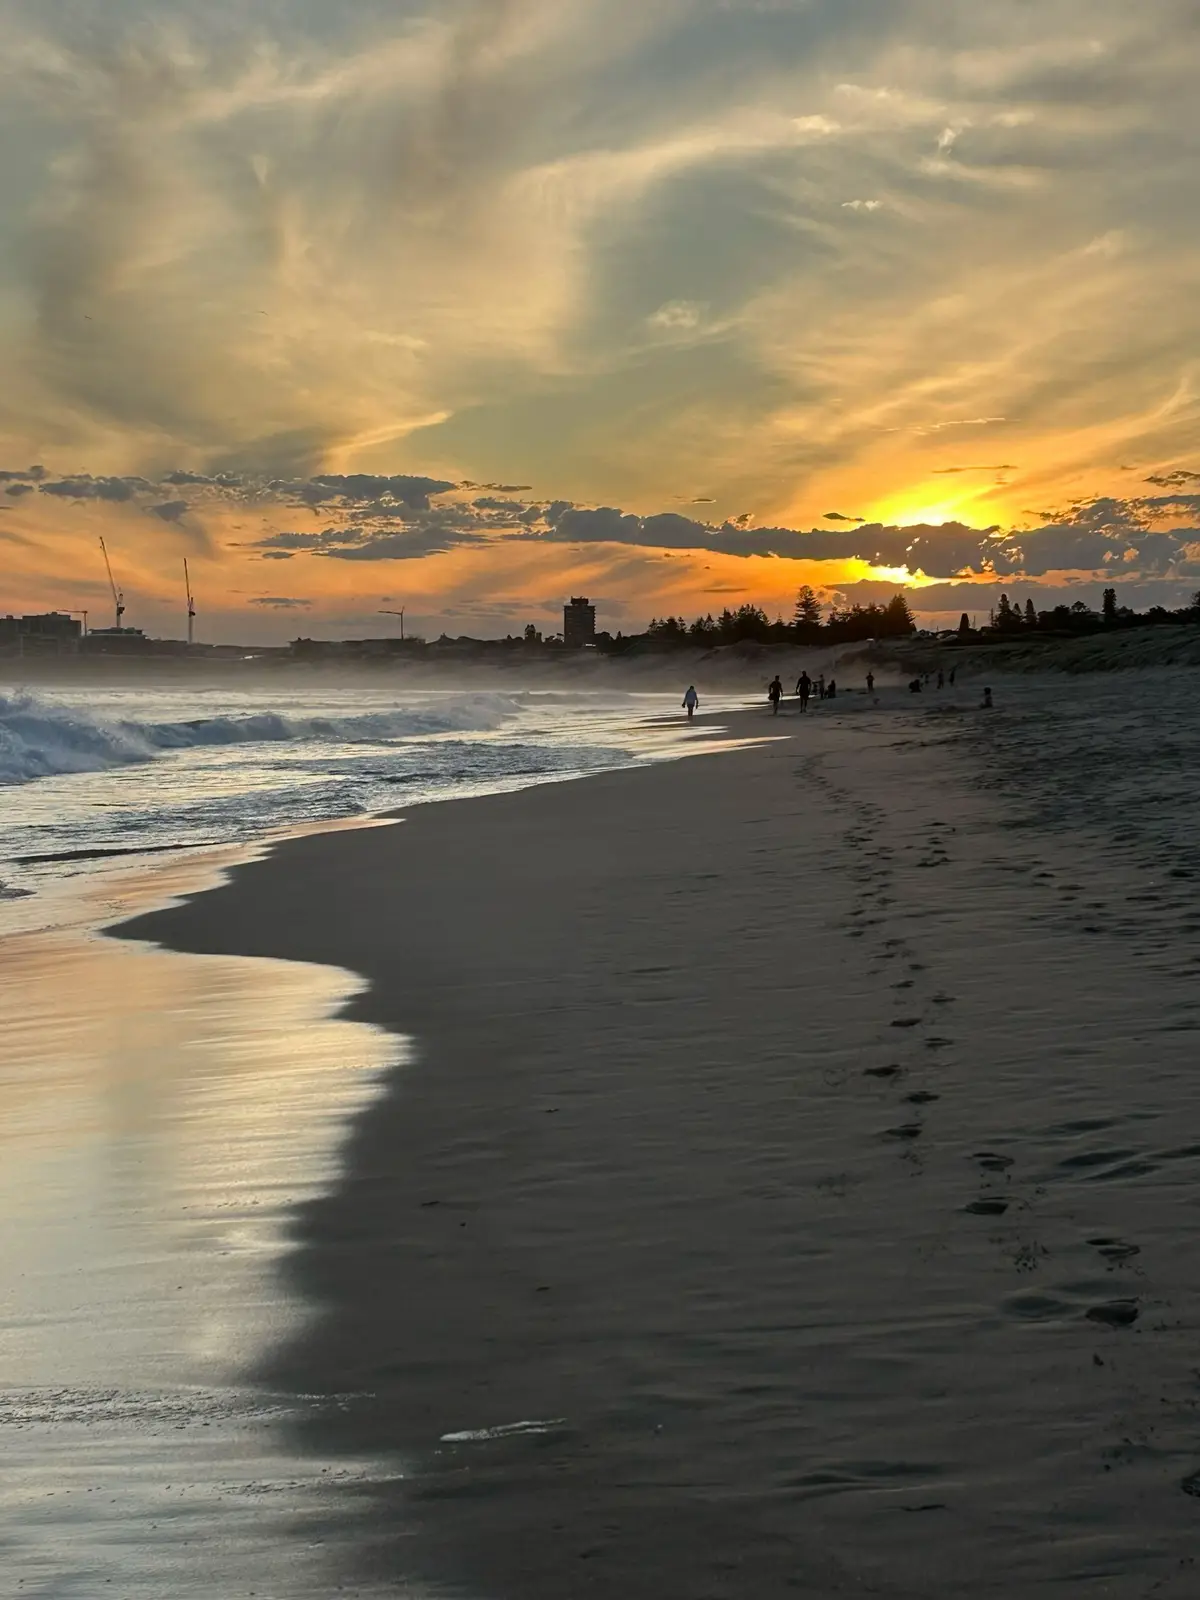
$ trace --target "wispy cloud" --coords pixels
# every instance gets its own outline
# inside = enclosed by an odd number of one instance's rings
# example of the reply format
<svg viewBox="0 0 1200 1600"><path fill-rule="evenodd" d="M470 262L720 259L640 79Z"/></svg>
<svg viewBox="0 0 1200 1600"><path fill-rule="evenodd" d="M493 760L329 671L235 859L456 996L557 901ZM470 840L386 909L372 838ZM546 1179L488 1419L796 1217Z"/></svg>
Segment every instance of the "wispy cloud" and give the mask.
<svg viewBox="0 0 1200 1600"><path fill-rule="evenodd" d="M33 525L52 508L77 527L123 509L181 548L211 525L241 559L307 561L330 587L357 562L420 558L517 572L539 530L558 546L560 521L502 504L467 506L459 486L472 479L476 501L561 493L647 521L696 481L736 526L810 528L829 506L858 505L883 528L916 519L1017 527L1023 510L1118 492L1116 462L1136 462L1151 488L1188 494L1200 400L1194 169L1196 38L1191 0L1135 8L1104 0L980 0L947 29L932 0L863 0L853 5L697 5L685 0L431 0L421 6L293 0L249 9L230 0L113 0L101 9L3 0L5 137L0 143L0 450L14 464L1 503ZM339 543L291 549L260 542L283 532L338 534ZM945 462L978 433L967 460L1021 462L993 468Z"/></svg>

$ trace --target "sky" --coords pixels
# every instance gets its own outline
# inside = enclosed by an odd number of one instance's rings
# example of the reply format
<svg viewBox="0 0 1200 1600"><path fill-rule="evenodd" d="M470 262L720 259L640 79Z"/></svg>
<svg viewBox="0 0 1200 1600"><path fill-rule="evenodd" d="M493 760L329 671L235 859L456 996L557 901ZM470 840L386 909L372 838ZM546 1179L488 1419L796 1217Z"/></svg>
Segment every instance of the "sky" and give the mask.
<svg viewBox="0 0 1200 1600"><path fill-rule="evenodd" d="M1200 7L1181 0L475 0L0 0L0 612L87 608L93 625L113 620L98 538L105 537L133 626L181 635L185 557L199 604L198 637L227 642L390 632L403 605L412 631L490 634L558 626L564 597L588 593L611 632L751 601L787 616L801 583L840 604L908 591L921 620L937 626L986 611L1002 588L1041 607L1118 588L1126 604L1179 604L1200 586L1200 226L1194 178L1200 153Z"/></svg>

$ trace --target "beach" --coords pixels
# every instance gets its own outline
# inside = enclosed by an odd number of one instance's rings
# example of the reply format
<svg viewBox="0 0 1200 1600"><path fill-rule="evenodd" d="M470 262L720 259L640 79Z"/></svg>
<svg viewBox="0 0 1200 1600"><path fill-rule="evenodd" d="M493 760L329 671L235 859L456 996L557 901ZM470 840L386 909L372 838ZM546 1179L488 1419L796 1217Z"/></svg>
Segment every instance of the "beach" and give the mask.
<svg viewBox="0 0 1200 1600"><path fill-rule="evenodd" d="M256 1379L273 1390L323 1398L293 1423L297 1447L317 1457L395 1461L397 1473L346 1489L341 1515L363 1546L343 1578L483 1597L1024 1594L1189 1595L1200 1483L1194 1360L1200 1268L1191 1247L1200 1110L1194 1079L1197 947L1190 869L1078 817L1069 829L1031 817L982 770L1019 720L983 725L967 690L951 716L849 703L804 720L753 713L728 725L757 746L530 790L413 809L392 827L292 840L213 890L120 930L183 951L270 957L342 968L365 980L347 1015L406 1037L411 1045L352 1129L338 1182L296 1212L285 1273L313 1316L264 1358Z"/></svg>

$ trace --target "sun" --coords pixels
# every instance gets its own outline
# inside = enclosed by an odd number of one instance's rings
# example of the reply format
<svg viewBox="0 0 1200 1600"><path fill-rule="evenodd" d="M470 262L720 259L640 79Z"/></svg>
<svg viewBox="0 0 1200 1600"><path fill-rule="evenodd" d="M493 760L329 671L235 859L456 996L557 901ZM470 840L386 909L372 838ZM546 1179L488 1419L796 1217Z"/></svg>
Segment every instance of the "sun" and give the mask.
<svg viewBox="0 0 1200 1600"><path fill-rule="evenodd" d="M889 498L874 506L869 520L901 527L920 525L940 526L950 522L961 520L963 499L924 503L906 496Z"/></svg>
<svg viewBox="0 0 1200 1600"><path fill-rule="evenodd" d="M946 495L946 482L932 483L925 481L905 490L887 495L870 508L869 520L900 527L919 525L941 526L955 521L972 526L982 526L994 520L990 491L987 487L962 485L954 494Z"/></svg>

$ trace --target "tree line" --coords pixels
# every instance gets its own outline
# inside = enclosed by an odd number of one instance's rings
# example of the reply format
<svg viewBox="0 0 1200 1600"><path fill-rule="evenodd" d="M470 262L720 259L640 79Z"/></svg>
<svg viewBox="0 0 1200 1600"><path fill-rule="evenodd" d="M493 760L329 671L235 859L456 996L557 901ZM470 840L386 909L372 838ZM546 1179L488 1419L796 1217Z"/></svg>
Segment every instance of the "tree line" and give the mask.
<svg viewBox="0 0 1200 1600"><path fill-rule="evenodd" d="M806 585L799 591L791 621L771 620L760 606L746 603L734 610L725 607L716 618L711 613L688 622L684 617L653 618L642 638L661 646L699 646L707 648L742 643L809 645L837 644L875 639L906 637L916 632L916 624L905 596L899 592L883 606L873 602L842 607L831 605L827 612L813 589Z"/></svg>
<svg viewBox="0 0 1200 1600"><path fill-rule="evenodd" d="M1039 611L1030 598L1022 605L1002 593L997 604L990 613L987 627L979 630L973 629L969 615L963 613L957 633L963 638L973 638L985 633L1009 637L1036 632L1057 633L1084 633L1124 627L1195 622L1200 614L1200 592L1196 592L1188 606L1178 610L1172 610L1156 605L1141 613L1119 604L1115 587L1107 587L1103 592L1100 612L1079 601Z"/></svg>

